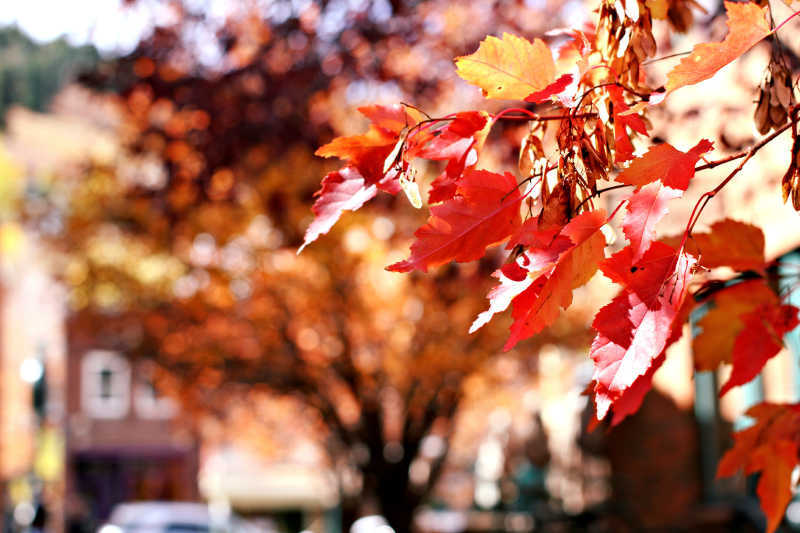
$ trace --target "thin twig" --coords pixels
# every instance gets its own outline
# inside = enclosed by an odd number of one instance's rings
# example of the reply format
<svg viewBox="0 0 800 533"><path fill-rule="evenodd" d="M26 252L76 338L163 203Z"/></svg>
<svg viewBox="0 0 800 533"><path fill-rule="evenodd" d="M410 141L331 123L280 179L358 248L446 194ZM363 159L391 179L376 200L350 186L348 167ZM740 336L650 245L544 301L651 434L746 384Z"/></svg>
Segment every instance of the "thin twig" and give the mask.
<svg viewBox="0 0 800 533"><path fill-rule="evenodd" d="M609 191L627 187L634 186L629 184L618 184L620 185L615 185L600 189L591 195L584 198L581 202L575 209L576 213L588 200L595 197L599 197L602 194Z"/></svg>
<svg viewBox="0 0 800 533"><path fill-rule="evenodd" d="M606 220L610 222L623 205L629 200L625 199L624 198L617 206L608 217Z"/></svg>
<svg viewBox="0 0 800 533"><path fill-rule="evenodd" d="M762 148L792 126L796 118L791 121L757 143L748 150L722 159L711 162L696 168L695 171L711 168L738 159L743 159L732 172L715 187L711 190L703 193L695 205L691 214L681 242L682 249L688 237L699 219L702 212L711 199L715 197L743 168L750 159ZM790 116L794 116L795 111L799 108L797 104L790 112Z"/></svg>
<svg viewBox="0 0 800 533"><path fill-rule="evenodd" d="M692 51L683 52L675 53L657 58L649 60L643 62L642 65L647 65L664 60L682 56L689 55Z"/></svg>
<svg viewBox="0 0 800 533"><path fill-rule="evenodd" d="M752 151L757 151L792 126L792 121L790 121L749 149L720 159L712 161L695 168L695 172L712 168L747 156Z"/></svg>
<svg viewBox="0 0 800 533"><path fill-rule="evenodd" d="M780 29L793 18L799 14L800 14L800 9L789 16L771 31L771 34L776 34L779 29Z"/></svg>

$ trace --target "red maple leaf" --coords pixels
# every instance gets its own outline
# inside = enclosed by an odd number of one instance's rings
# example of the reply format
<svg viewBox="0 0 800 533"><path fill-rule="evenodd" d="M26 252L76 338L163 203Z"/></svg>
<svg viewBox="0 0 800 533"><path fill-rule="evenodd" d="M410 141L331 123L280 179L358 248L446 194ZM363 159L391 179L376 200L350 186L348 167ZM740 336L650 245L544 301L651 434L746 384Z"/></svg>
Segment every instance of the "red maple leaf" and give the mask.
<svg viewBox="0 0 800 533"><path fill-rule="evenodd" d="M597 332L590 354L595 362L595 401L598 419L603 419L611 408L620 403L622 411L630 412L630 406L625 406L625 400L641 402L640 394L635 394L632 399L628 392L641 380L649 381L648 372L658 358L670 344L679 338L684 315L683 304L687 291L688 278L696 260L692 257L674 250L667 254L665 249L655 243L635 266L623 260L633 254L623 250L601 265L603 273L625 286L617 296L597 313L592 325Z"/></svg>
<svg viewBox="0 0 800 533"><path fill-rule="evenodd" d="M443 127L424 130L409 140L409 146L404 155L408 159L416 157L434 160L448 160L446 168L431 184L429 195L429 203L438 203L452 198L456 191L461 177L465 170L474 168L478 161L479 154L491 127L487 112L468 111L456 114L452 120L446 122Z"/></svg>
<svg viewBox="0 0 800 533"><path fill-rule="evenodd" d="M409 139L409 144L404 155L409 159L416 157L434 160L444 160L461 159L476 142L476 137L480 138L481 144L486 132L480 135L489 122L487 113L475 111L458 112L452 119L442 121L440 127L420 129L420 132Z"/></svg>
<svg viewBox="0 0 800 533"><path fill-rule="evenodd" d="M730 377L720 390L722 396L733 387L749 382L758 374L769 359L777 354L783 346L782 337L798 325L798 309L791 305L775 305L763 304L742 318L744 327L738 335L733 345L732 360L733 367Z"/></svg>
<svg viewBox="0 0 800 533"><path fill-rule="evenodd" d="M636 413L640 408L647 393L651 390L653 378L656 372L663 364L666 358L665 350L652 362L652 363L645 373L640 377L636 379L630 387L624 390L614 402L611 417L611 425L614 426L618 424L628 416Z"/></svg>
<svg viewBox="0 0 800 533"><path fill-rule="evenodd" d="M452 199L430 208L431 215L427 222L415 232L416 240L411 246L411 255L408 259L389 266L388 271L406 272L416 269L424 271L453 260L463 262L475 260L484 255L487 247L505 240L521 225L519 204L523 196L518 190L516 179L510 173L498 174L483 170L471 170L466 172L460 180L456 194Z"/></svg>
<svg viewBox="0 0 800 533"><path fill-rule="evenodd" d="M623 222L623 231L630 243L632 254L632 263L640 259L649 248L656 236L655 226L668 212L667 204L670 200L682 197L682 191L663 186L659 183L651 183L632 193L628 201L627 212Z"/></svg>
<svg viewBox="0 0 800 533"><path fill-rule="evenodd" d="M528 263L523 266L529 271L531 276L537 276L534 282L514 299L512 313L514 320L509 338L503 349L508 351L518 342L537 333L555 321L562 308L566 309L572 303L572 290L588 282L596 271L597 266L604 257L605 238L600 229L607 222L605 210L597 210L583 213L572 219L546 247L532 248L525 252Z"/></svg>
<svg viewBox="0 0 800 533"><path fill-rule="evenodd" d="M314 195L318 197L312 208L315 218L306 230L303 244L298 250L298 254L309 244L314 241L321 235L327 233L345 210L354 211L376 195L377 190L374 184L368 185L362 175L353 167L346 167L337 171L331 172L323 179L321 189Z"/></svg>
<svg viewBox="0 0 800 533"><path fill-rule="evenodd" d="M663 288L663 281L674 271L676 259L676 250L662 242L654 242L641 259L634 260L632 246L626 246L601 263L600 268L604 275L614 282L637 294L642 301L649 305L653 304L662 292Z"/></svg>
<svg viewBox="0 0 800 533"><path fill-rule="evenodd" d="M428 199L430 204L440 203L450 199L455 195L458 187L458 182L462 174L465 167L474 166L474 162L471 166L467 160L470 152L464 153L464 159L460 161L455 159L449 161L444 171L431 182Z"/></svg>
<svg viewBox="0 0 800 533"><path fill-rule="evenodd" d="M574 76L570 72L561 76L545 88L539 91L534 92L525 98L525 102L538 103L542 103L553 97L557 97L564 91L573 84Z"/></svg>
<svg viewBox="0 0 800 533"><path fill-rule="evenodd" d="M534 279L528 276L528 271L516 262L523 259L522 256L515 261L507 264L493 273L493 276L499 280L500 284L494 287L487 296L490 303L490 308L479 314L470 327L469 333L473 333L490 321L495 314L505 311L515 297L524 291L533 283Z"/></svg>
<svg viewBox="0 0 800 533"><path fill-rule="evenodd" d="M381 105L359 107L359 111L371 121L368 131L364 134L337 138L316 150L315 155L323 157L337 157L348 162L350 166L356 167L368 184L376 184L378 188L392 194L399 192L400 188L397 182L400 172L394 167L386 168L386 160L396 149L402 133L419 122L421 118L420 113L406 106L398 105L385 106Z"/></svg>
<svg viewBox="0 0 800 533"><path fill-rule="evenodd" d="M633 249L633 262L641 258L655 238L655 227L658 222L667 212L667 202L682 196L695 172L695 165L702 155L713 147L711 141L703 140L685 154L666 143L653 147L641 157L634 159L629 166L617 176L616 181L638 187L630 196L627 207L627 213L623 222L623 230Z"/></svg>
<svg viewBox="0 0 800 533"><path fill-rule="evenodd" d="M688 188L689 183L695 172L695 165L702 155L713 148L712 142L704 139L687 152L681 152L666 142L652 147L642 156L633 160L616 178L617 182L640 187L659 180L664 186L674 189L684 191Z"/></svg>

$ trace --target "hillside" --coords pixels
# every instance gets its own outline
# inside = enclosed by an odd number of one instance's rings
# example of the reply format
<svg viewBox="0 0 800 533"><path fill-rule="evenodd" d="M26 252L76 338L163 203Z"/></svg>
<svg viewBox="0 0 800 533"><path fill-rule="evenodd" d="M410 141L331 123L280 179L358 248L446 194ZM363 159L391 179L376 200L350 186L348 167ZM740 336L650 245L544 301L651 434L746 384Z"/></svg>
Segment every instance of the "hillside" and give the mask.
<svg viewBox="0 0 800 533"><path fill-rule="evenodd" d="M5 126L5 115L10 106L17 104L38 111L46 110L52 98L65 84L76 76L80 71L96 65L100 58L96 49L90 45L75 47L62 38L45 44L36 43L16 27L0 28L0 120Z"/></svg>

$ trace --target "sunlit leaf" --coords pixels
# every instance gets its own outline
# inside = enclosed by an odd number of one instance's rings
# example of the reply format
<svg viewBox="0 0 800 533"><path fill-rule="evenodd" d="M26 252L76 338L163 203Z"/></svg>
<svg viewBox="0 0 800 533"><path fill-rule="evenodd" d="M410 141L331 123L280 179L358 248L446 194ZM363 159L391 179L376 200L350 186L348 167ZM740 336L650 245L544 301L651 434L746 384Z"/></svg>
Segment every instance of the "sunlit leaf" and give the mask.
<svg viewBox="0 0 800 533"><path fill-rule="evenodd" d="M344 210L355 211L376 195L377 190L375 185L368 185L365 180L354 167L346 167L341 170L329 173L322 181L322 188L316 193L317 199L312 208L315 218L306 230L303 245L299 248L298 253L321 235L327 233L340 217Z"/></svg>
<svg viewBox="0 0 800 533"><path fill-rule="evenodd" d="M705 43L696 45L688 56L682 59L680 63L669 72L666 87L667 91L672 91L681 87L698 83L712 77L719 70L743 54L771 33L767 6L762 7L753 2L724 2L728 17L727 23L729 31L725 39L718 43Z"/></svg>
<svg viewBox="0 0 800 533"><path fill-rule="evenodd" d="M510 174L498 174L482 170L473 170L466 173L459 183L456 194L452 199L431 208L431 216L426 224L415 232L416 240L411 247L411 255L408 259L389 266L389 271L406 272L416 269L424 271L453 260L461 262L477 259L485 253L487 247L505 240L521 224L519 206L522 196L517 187L516 179Z"/></svg>
<svg viewBox="0 0 800 533"><path fill-rule="evenodd" d="M623 269L615 263L613 269L606 264L601 266L606 276L610 273L615 281L624 283L624 287L614 299L597 313L592 325L597 332L590 354L595 363L594 382L595 403L598 419L603 419L618 402L628 401L641 402L640 393L628 397L628 392L641 380L649 381L648 372L654 363L671 342L678 338L683 319L682 309L692 268L696 260L692 257L675 251L668 255L659 247L652 247L636 265L627 265L628 276L622 276ZM631 412L630 407L624 407L623 412Z"/></svg>
<svg viewBox="0 0 800 533"><path fill-rule="evenodd" d="M521 37L506 33L500 38L488 36L480 45L477 51L470 55L456 58L457 71L459 76L482 89L486 97L491 98L523 100L528 96L547 87L554 81L556 72L555 64L550 50L542 40L536 38L533 43Z"/></svg>
<svg viewBox="0 0 800 533"><path fill-rule="evenodd" d="M734 446L725 453L718 465L717 477L729 477L741 469L746 474L760 473L757 490L762 508L767 517L767 533L773 533L781 523L787 506L792 498L792 473L798 462L798 445L800 441L800 405L762 403L751 407L746 414L755 420L755 424L735 434Z"/></svg>

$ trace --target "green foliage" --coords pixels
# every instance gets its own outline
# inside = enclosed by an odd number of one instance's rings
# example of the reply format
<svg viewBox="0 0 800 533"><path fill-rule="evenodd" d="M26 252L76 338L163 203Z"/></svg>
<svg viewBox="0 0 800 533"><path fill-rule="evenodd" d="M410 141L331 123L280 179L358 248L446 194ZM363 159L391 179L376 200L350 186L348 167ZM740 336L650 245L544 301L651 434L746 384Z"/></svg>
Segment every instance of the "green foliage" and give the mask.
<svg viewBox="0 0 800 533"><path fill-rule="evenodd" d="M4 123L6 111L13 105L21 105L37 111L44 111L58 90L83 70L94 67L99 61L100 57L96 49L90 45L75 47L71 45L63 38L44 44L36 43L15 26L0 28L0 119Z"/></svg>

